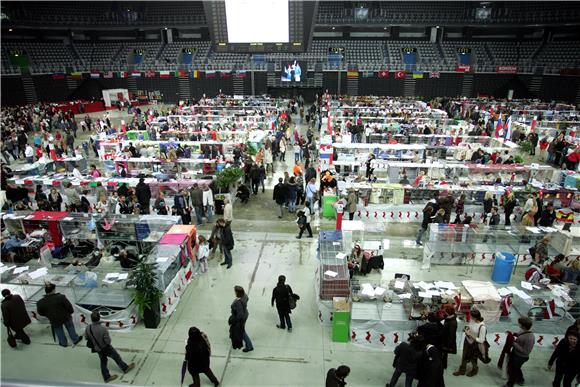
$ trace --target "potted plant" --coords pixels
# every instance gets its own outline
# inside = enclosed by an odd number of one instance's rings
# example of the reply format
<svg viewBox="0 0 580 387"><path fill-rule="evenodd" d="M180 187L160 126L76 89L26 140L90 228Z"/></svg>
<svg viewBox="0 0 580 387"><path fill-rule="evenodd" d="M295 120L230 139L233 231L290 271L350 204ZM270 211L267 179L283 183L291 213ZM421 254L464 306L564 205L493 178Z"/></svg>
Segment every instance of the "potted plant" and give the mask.
<svg viewBox="0 0 580 387"><path fill-rule="evenodd" d="M131 282L134 286L134 301L138 308L139 315L142 317L146 328L156 329L160 322L160 301L163 296L163 293L157 286L158 281L155 269L155 263L148 263L143 261L138 263L130 274L130 278Z"/></svg>
<svg viewBox="0 0 580 387"><path fill-rule="evenodd" d="M224 169L216 175L215 183L218 188L227 190L238 182L240 178L244 176L244 172L241 168L233 167Z"/></svg>

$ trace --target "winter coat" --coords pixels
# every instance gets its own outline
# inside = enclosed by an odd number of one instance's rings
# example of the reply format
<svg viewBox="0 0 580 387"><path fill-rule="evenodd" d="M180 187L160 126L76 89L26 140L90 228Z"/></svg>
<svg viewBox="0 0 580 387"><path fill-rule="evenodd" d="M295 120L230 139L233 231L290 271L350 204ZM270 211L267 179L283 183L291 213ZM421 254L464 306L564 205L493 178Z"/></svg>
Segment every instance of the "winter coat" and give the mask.
<svg viewBox="0 0 580 387"><path fill-rule="evenodd" d="M325 387L344 387L347 383L344 381L339 379L336 374L336 370L335 368L331 368L327 373L327 375L325 383Z"/></svg>
<svg viewBox="0 0 580 387"><path fill-rule="evenodd" d="M187 362L188 371L192 374L196 374L201 373L209 369L210 365L211 348L207 337L202 331L201 335L203 340L193 343L188 341L186 347L186 351L185 358Z"/></svg>
<svg viewBox="0 0 580 387"><path fill-rule="evenodd" d="M408 342L403 342L397 346L394 351L395 355L395 367L405 373L413 376L417 374L417 368L419 360L421 359L422 353L415 350Z"/></svg>
<svg viewBox="0 0 580 387"><path fill-rule="evenodd" d="M350 192L347 197L347 212L352 213L356 212L357 208L357 197L355 192Z"/></svg>
<svg viewBox="0 0 580 387"><path fill-rule="evenodd" d="M441 350L446 353L457 354L457 319L455 318L450 319L446 318L444 321L443 328L441 334Z"/></svg>
<svg viewBox="0 0 580 387"><path fill-rule="evenodd" d="M234 247L234 240L233 235L231 229L229 225L226 225L222 230L222 235L221 242L222 246L228 249L228 250L232 250Z"/></svg>
<svg viewBox="0 0 580 387"><path fill-rule="evenodd" d="M4 325L10 328L15 331L20 330L24 328L32 322L26 310L24 302L20 296L11 294L3 299L1 303L2 316Z"/></svg>
<svg viewBox="0 0 580 387"><path fill-rule="evenodd" d="M426 343L429 344L434 345L438 348L441 348L441 343L443 327L440 323L436 322L427 322L427 323L418 327L417 332L424 337Z"/></svg>
<svg viewBox="0 0 580 387"><path fill-rule="evenodd" d="M552 366L555 361L557 366L557 367L561 369L565 370L566 373L571 373L576 372L577 376L579 371L578 364L580 364L580 346L577 344L574 350L570 351L569 346L568 339L564 337L558 344L548 362L548 365Z"/></svg>
<svg viewBox="0 0 580 387"><path fill-rule="evenodd" d="M42 299L37 302L37 311L39 315L44 316L48 318L52 326L60 326L70 319L72 314L75 312L72 305L65 295L58 293L53 293L51 294L46 294Z"/></svg>
<svg viewBox="0 0 580 387"><path fill-rule="evenodd" d="M191 202L193 207L199 207L203 206L203 192L199 187L192 190L190 195L191 197Z"/></svg>
<svg viewBox="0 0 580 387"><path fill-rule="evenodd" d="M281 205L285 203L288 195L288 191L286 185L283 183L279 183L274 187L273 194L273 200L275 200L277 204Z"/></svg>
<svg viewBox="0 0 580 387"><path fill-rule="evenodd" d="M430 345L424 352L419 363L419 369L422 371L418 373L419 379L418 387L444 387L444 370L442 361L441 352L434 346Z"/></svg>
<svg viewBox="0 0 580 387"><path fill-rule="evenodd" d="M151 191L148 185L142 182L138 183L135 189L135 193L140 204L145 205L146 205L150 202L151 196Z"/></svg>
<svg viewBox="0 0 580 387"><path fill-rule="evenodd" d="M285 284L279 284L273 289L271 301L272 305L276 302L276 307L278 311L287 313L291 312L289 300L292 294L293 294L292 290L290 286Z"/></svg>

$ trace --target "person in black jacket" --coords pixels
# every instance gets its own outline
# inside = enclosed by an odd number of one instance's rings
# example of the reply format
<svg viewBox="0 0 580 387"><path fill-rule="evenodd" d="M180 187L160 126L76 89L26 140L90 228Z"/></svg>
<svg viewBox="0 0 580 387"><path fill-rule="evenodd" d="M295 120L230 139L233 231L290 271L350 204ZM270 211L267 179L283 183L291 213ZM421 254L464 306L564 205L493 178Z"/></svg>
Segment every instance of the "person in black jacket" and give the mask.
<svg viewBox="0 0 580 387"><path fill-rule="evenodd" d="M491 210L491 216L489 222L489 229L488 233L484 236L483 241L484 243L487 242L487 239L490 238L495 242L496 240L495 231L500 222L500 217L498 213L498 208L494 206Z"/></svg>
<svg viewBox="0 0 580 387"><path fill-rule="evenodd" d="M444 309L446 316L444 320L443 329L441 333L441 340L442 360L443 368L446 369L447 367L448 354L457 354L457 319L454 306L448 305Z"/></svg>
<svg viewBox="0 0 580 387"><path fill-rule="evenodd" d="M580 368L580 347L578 344L578 331L574 330L570 330L564 339L559 342L548 362L548 367L550 370L554 362L556 362L556 371L552 386L559 387L562 380L564 387L571 387L574 378L579 376Z"/></svg>
<svg viewBox="0 0 580 387"><path fill-rule="evenodd" d="M433 214L433 207L432 203L428 203L423 210L423 219L416 238L416 244L420 246L422 245L421 241L424 234L427 231L429 223L431 223L431 218Z"/></svg>
<svg viewBox="0 0 580 387"><path fill-rule="evenodd" d="M254 195L257 195L259 189L260 181L260 175L261 175L259 166L257 164L253 164L251 167L250 172L250 176L252 191Z"/></svg>
<svg viewBox="0 0 580 387"><path fill-rule="evenodd" d="M212 371L210 367L211 346L207 337L207 336L196 327L189 328L188 337L186 348L185 360L187 361L187 368L193 379L193 384L190 386L200 386L200 379L199 374L204 373L216 387L220 385L219 381Z"/></svg>
<svg viewBox="0 0 580 387"><path fill-rule="evenodd" d="M282 178L279 178L278 183L274 188L273 193L273 199L276 203L278 207L278 218L281 219L283 215L283 207L286 202L287 198L287 188L284 183Z"/></svg>
<svg viewBox="0 0 580 387"><path fill-rule="evenodd" d="M325 384L325 387L343 387L347 384L344 379L349 375L350 371L349 367L345 365L342 365L336 368L331 368L327 373Z"/></svg>
<svg viewBox="0 0 580 387"><path fill-rule="evenodd" d="M25 344L30 344L30 337L24 332L24 328L32 322L26 310L24 302L20 296L11 294L10 289L2 289L2 295L4 298L1 303L2 318L5 326L13 331L16 339L20 340Z"/></svg>
<svg viewBox="0 0 580 387"><path fill-rule="evenodd" d="M148 185L144 183L144 178L139 178L139 182L136 186L135 191L138 201L141 207L141 214L149 214L150 210L151 191Z"/></svg>
<svg viewBox="0 0 580 387"><path fill-rule="evenodd" d="M417 368L425 346L423 337L419 336L414 336L409 339L409 342L403 342L394 349L395 357L394 364L395 370L388 386L395 387L399 378L403 372L406 376L405 387L411 387L413 380L417 375Z"/></svg>
<svg viewBox="0 0 580 387"><path fill-rule="evenodd" d="M505 222L505 226L510 226L511 222L510 217L513 212L515 207L517 203L515 198L513 192L510 192L507 196L506 200L504 204Z"/></svg>
<svg viewBox="0 0 580 387"><path fill-rule="evenodd" d="M556 215L554 210L554 206L552 202L550 202L545 206L547 207L543 210L541 215L538 221L538 225L544 227L552 227L554 222L556 218Z"/></svg>
<svg viewBox="0 0 580 387"><path fill-rule="evenodd" d="M55 285L51 283L45 284L45 296L37 302L37 311L39 315L47 317L50 322L53 331L57 338L60 346L67 347L68 345L64 331L65 326L74 345L78 344L83 339L77 335L72 319L72 315L74 310L72 305L65 295L59 293L55 293Z"/></svg>
<svg viewBox="0 0 580 387"><path fill-rule="evenodd" d="M227 265L227 269L231 268L232 264L232 258L231 251L234 247L234 240L230 225L226 223L224 219L218 219L216 225L221 228L221 238L220 240L221 248L224 254L224 261L219 265Z"/></svg>
<svg viewBox="0 0 580 387"><path fill-rule="evenodd" d="M276 306L280 320L280 323L275 326L280 329L286 329L286 325L288 328L288 332L292 332L292 323L290 317L291 310L290 305L290 298L293 294L292 290L290 286L285 284L286 277L283 275L278 276L278 282L277 286L273 289L271 301L271 305L274 306L274 301L276 304Z"/></svg>
<svg viewBox="0 0 580 387"><path fill-rule="evenodd" d="M417 387L445 387L444 378L444 369L442 361L442 353L437 347L431 344L427 344L426 350L424 352L422 357L419 362L419 368L422 372L418 372L418 376L419 382Z"/></svg>
<svg viewBox="0 0 580 387"><path fill-rule="evenodd" d="M428 316L428 320L426 324L422 325L417 328L417 333L423 337L426 344L430 344L436 346L439 350L441 347L441 343L443 326L440 323L440 321L435 312L430 312Z"/></svg>
<svg viewBox="0 0 580 387"><path fill-rule="evenodd" d="M234 349L242 348L242 341L245 346L242 352L249 352L254 350L253 344L246 331L246 324L249 314L247 307L247 303L250 301L242 286L235 286L234 290L236 298L231 305L231 314L228 321L230 328L230 336Z"/></svg>

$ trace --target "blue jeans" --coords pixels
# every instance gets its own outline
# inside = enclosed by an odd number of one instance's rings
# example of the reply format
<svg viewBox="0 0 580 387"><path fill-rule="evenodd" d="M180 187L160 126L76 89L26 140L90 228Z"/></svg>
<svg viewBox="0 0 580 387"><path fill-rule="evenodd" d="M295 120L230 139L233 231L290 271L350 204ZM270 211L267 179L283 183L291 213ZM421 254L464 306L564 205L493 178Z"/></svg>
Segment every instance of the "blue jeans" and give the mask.
<svg viewBox="0 0 580 387"><path fill-rule="evenodd" d="M296 211L296 198L292 199L288 202L288 211L292 213Z"/></svg>
<svg viewBox="0 0 580 387"><path fill-rule="evenodd" d="M253 349L253 344L246 331L244 326L244 330L243 339L244 345L246 349L251 350Z"/></svg>
<svg viewBox="0 0 580 387"><path fill-rule="evenodd" d="M199 225L203 224L203 206L196 206L195 209L195 213L198 226Z"/></svg>
<svg viewBox="0 0 580 387"><path fill-rule="evenodd" d="M210 222L212 221L213 215L213 206L208 206L210 205L206 206L206 213L207 221Z"/></svg>
<svg viewBox="0 0 580 387"><path fill-rule="evenodd" d="M66 329L70 337L73 342L77 342L80 338L77 334L71 317L62 325L54 325L53 330L59 342L59 345L66 347L68 344L67 339L64 332L63 325Z"/></svg>
<svg viewBox="0 0 580 387"><path fill-rule="evenodd" d="M227 265L230 266L232 265L232 259L231 250L228 249L223 246L222 245L222 249L224 254L224 260Z"/></svg>
<svg viewBox="0 0 580 387"><path fill-rule="evenodd" d="M114 360L120 369L124 372L127 370L128 366L122 359L118 353L113 347L109 345L109 346L104 348L98 353L100 360L100 365L103 378L105 381L110 378L110 375L107 364L108 362L108 357Z"/></svg>

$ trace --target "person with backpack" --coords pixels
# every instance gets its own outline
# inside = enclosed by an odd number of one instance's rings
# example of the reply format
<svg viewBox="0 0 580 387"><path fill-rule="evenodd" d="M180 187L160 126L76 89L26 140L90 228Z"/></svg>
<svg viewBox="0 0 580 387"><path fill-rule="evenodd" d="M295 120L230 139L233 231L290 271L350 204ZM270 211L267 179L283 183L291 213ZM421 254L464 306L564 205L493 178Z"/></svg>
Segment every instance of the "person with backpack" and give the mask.
<svg viewBox="0 0 580 387"><path fill-rule="evenodd" d="M100 321L100 313L94 310L91 314L91 324L86 327L85 332L85 336L87 339L87 345L91 350L99 355L102 375L106 384L118 378L118 375L111 375L107 367L108 357L112 358L125 374L135 367L135 363L127 364L123 361L121 357L111 344L111 339L107 328L102 325Z"/></svg>
<svg viewBox="0 0 580 387"><path fill-rule="evenodd" d="M293 296L293 291L289 285L285 284L286 278L284 275L279 275L277 286L273 289L271 301L271 305L274 306L274 302L276 304L276 308L278 312L280 323L276 325L277 328L282 329L288 329L288 332L292 332L292 324L290 316L291 310L291 299Z"/></svg>
<svg viewBox="0 0 580 387"><path fill-rule="evenodd" d="M486 338L487 329L483 321L484 319L478 310L472 310L471 312L472 322L464 328L465 337L463 346L462 359L459 369L452 373L455 376L465 375L471 377L477 375L478 371L477 361L480 359L485 363L489 363L489 358L485 349L488 346ZM472 363L472 369L466 372L467 364ZM482 353L482 348L486 352Z"/></svg>
<svg viewBox="0 0 580 387"><path fill-rule="evenodd" d="M298 216L297 221L300 231L296 238L300 240L305 229L309 232L308 239L313 237L311 226L310 227L311 217L310 202L306 201L303 209L297 213Z"/></svg>
<svg viewBox="0 0 580 387"><path fill-rule="evenodd" d="M210 367L211 346L208 337L196 327L190 327L188 333L188 338L186 348L185 360L187 363L187 369L193 379L193 384L189 385L196 387L200 386L200 379L199 374L203 373L208 377L215 387L219 386L220 382L212 371Z"/></svg>
<svg viewBox="0 0 580 387"><path fill-rule="evenodd" d="M533 324L531 319L522 315L517 321L521 332L513 335L516 337L512 345L512 349L510 355L508 365L508 381L503 387L513 387L516 383L520 385L524 385L524 378L521 369L524 363L526 363L529 359L529 355L533 349L535 341L535 337L531 330Z"/></svg>

